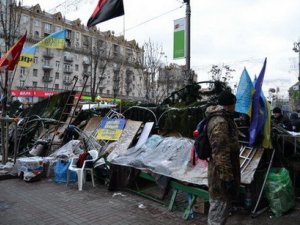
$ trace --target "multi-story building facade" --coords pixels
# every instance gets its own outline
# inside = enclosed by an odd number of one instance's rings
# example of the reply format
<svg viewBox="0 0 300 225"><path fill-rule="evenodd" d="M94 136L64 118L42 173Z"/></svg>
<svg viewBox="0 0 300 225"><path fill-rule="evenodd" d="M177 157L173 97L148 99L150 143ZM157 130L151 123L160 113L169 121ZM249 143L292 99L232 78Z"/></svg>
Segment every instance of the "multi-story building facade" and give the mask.
<svg viewBox="0 0 300 225"><path fill-rule="evenodd" d="M172 92L177 91L183 88L184 88L188 81L188 79L186 75L185 76L186 72L185 66L181 66L173 63L160 69L159 71L157 83L157 92L156 90L158 102L160 102L171 95ZM197 76L193 70L189 71L192 75L192 79L195 83L197 80Z"/></svg>
<svg viewBox="0 0 300 225"><path fill-rule="evenodd" d="M12 92L15 90L37 90L59 92L66 90L71 90L74 84L74 90L81 91L85 82L85 76L88 79L84 89L84 95L99 95L104 97L134 99L144 99L143 74L141 63L143 56L143 51L134 40L130 41L125 40L123 36L114 36L111 31L101 32L94 27L89 29L81 23L80 19L73 21L65 19L60 12L53 14L45 12L38 3L36 6L29 7L18 5L14 5L14 10L16 10L20 16L20 34L24 34L27 29L27 38L25 47L34 45L35 44L52 33L62 29L66 29L66 40L64 49L52 49L39 47L36 51L32 67L27 68L23 67L17 67L11 85ZM79 77L75 85L74 77ZM0 51L4 52L3 47Z"/></svg>

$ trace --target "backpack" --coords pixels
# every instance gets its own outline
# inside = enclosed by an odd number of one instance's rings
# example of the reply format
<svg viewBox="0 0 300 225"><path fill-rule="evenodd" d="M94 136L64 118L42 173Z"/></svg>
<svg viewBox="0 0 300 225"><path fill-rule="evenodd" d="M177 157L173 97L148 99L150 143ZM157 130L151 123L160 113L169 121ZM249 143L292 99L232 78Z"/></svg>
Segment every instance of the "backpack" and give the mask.
<svg viewBox="0 0 300 225"><path fill-rule="evenodd" d="M207 132L207 125L211 117L207 117L200 121L198 125L196 130L199 132L199 136L195 138L194 147L195 151L199 159L204 160L206 160L211 157L211 148L208 137Z"/></svg>

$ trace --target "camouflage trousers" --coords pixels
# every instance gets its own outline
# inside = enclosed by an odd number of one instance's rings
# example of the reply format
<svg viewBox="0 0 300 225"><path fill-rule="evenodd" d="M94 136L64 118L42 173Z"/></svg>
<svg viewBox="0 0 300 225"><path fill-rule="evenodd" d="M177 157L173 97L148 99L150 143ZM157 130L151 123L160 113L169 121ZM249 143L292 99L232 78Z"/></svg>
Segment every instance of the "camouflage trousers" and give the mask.
<svg viewBox="0 0 300 225"><path fill-rule="evenodd" d="M210 199L210 206L208 216L208 225L223 225L225 224L229 214L229 202L217 200Z"/></svg>

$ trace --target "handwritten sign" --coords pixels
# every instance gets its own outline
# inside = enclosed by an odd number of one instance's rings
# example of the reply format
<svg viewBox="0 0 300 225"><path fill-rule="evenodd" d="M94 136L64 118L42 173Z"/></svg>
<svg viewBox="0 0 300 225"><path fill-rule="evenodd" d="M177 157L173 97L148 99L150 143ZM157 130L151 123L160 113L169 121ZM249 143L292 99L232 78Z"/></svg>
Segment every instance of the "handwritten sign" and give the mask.
<svg viewBox="0 0 300 225"><path fill-rule="evenodd" d="M97 140L118 140L120 137L124 128L126 121L125 119L118 119L120 118L114 119L110 119L106 117L102 119L100 123L100 127L97 133L97 137L96 135Z"/></svg>

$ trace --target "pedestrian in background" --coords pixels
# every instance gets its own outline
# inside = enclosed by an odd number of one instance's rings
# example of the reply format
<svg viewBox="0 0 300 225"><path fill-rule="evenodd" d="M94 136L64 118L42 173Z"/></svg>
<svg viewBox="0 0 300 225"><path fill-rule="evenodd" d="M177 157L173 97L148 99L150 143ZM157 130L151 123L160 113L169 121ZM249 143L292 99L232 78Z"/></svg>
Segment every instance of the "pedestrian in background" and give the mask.
<svg viewBox="0 0 300 225"><path fill-rule="evenodd" d="M222 225L226 223L232 203L238 196L240 184L240 173L239 150L240 148L238 140L238 130L234 122L234 114L236 99L235 95L228 91L224 91L219 96L217 106L211 106L207 108L206 113L207 115L214 115L208 123L207 133L212 150L211 158L208 163L208 183L210 199L210 206L208 216L208 225Z"/></svg>
<svg viewBox="0 0 300 225"><path fill-rule="evenodd" d="M272 120L272 124L276 126L277 124L277 126L281 126L283 128L287 130L292 130L292 127L290 119L286 116L283 115L282 111L279 107L275 107L273 110Z"/></svg>
<svg viewBox="0 0 300 225"><path fill-rule="evenodd" d="M292 129L292 131L297 132L299 132L300 130L300 120L297 113L293 112L292 114L291 112L290 118Z"/></svg>

